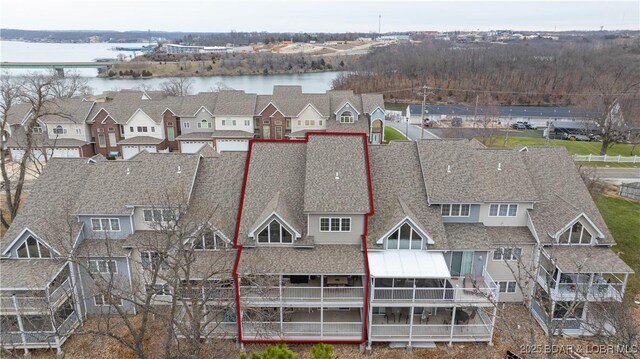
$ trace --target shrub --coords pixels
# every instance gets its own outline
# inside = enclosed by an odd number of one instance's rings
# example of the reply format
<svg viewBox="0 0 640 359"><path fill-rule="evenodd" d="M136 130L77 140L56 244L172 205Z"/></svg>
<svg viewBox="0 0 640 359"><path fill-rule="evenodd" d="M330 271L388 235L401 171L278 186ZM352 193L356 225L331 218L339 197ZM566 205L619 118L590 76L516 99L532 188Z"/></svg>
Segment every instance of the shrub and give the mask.
<svg viewBox="0 0 640 359"><path fill-rule="evenodd" d="M334 348L332 345L328 344L324 344L320 343L315 345L311 348L311 359L333 359L334 357Z"/></svg>

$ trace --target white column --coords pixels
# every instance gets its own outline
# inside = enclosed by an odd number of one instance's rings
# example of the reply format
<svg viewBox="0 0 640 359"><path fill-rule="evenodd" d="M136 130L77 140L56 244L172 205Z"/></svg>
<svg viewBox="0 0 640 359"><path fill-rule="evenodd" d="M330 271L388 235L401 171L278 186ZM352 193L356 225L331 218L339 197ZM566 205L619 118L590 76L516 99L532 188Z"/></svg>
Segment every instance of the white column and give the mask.
<svg viewBox="0 0 640 359"><path fill-rule="evenodd" d="M413 304L410 309L410 311L409 316L410 314L409 321L410 328L409 331L409 339L408 346L410 349L412 342L413 328L414 314L414 310L415 306Z"/></svg>
<svg viewBox="0 0 640 359"><path fill-rule="evenodd" d="M362 281L363 285L363 291L365 286L370 284L371 291L369 292L370 297L368 298L365 297L365 301L369 302L368 309L368 313L365 313L365 315L368 315L368 327L367 334L368 344L367 349L371 351L372 335L371 331L372 329L373 313L372 315L373 307L373 302L375 286L375 279L373 278L370 279L370 283L366 283L366 276Z"/></svg>
<svg viewBox="0 0 640 359"><path fill-rule="evenodd" d="M283 310L282 281L282 275L279 275L279 299L280 319L280 334L282 337L284 333L283 328L283 324L284 320L283 315Z"/></svg>
<svg viewBox="0 0 640 359"><path fill-rule="evenodd" d="M13 304L16 311L16 315L18 322L19 329L21 334L21 340L22 338L25 354L25 356L29 354L29 350L27 347L27 342L21 315L19 307L15 294L12 297Z"/></svg>
<svg viewBox="0 0 640 359"><path fill-rule="evenodd" d="M627 282L629 273L625 273L625 274L621 290L620 294L621 298L623 297L626 289Z"/></svg>
<svg viewBox="0 0 640 359"><path fill-rule="evenodd" d="M321 283L320 284L320 292L321 296L320 309L320 337L323 338L324 332L324 275L321 275L320 278Z"/></svg>
<svg viewBox="0 0 640 359"><path fill-rule="evenodd" d="M493 346L493 336L495 325L496 318L497 314L497 305L494 305L493 314L493 316L491 322L490 334L489 345ZM479 311L482 308L478 308Z"/></svg>
<svg viewBox="0 0 640 359"><path fill-rule="evenodd" d="M450 339L449 346L452 346L452 340L453 336L454 328L456 313L456 306L453 307L451 322Z"/></svg>

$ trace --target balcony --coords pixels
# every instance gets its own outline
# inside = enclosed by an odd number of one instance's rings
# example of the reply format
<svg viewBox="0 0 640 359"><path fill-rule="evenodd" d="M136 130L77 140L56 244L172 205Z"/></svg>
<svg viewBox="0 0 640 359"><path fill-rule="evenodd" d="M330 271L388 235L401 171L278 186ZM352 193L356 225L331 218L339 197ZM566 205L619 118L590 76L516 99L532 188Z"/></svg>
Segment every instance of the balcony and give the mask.
<svg viewBox="0 0 640 359"><path fill-rule="evenodd" d="M238 330L234 308L220 308L219 310L207 307L208 312L204 316L200 323L201 335L202 338L235 338L238 334ZM187 308L183 307L178 314L179 321L184 327L189 328L189 322ZM184 338L186 337L180 333L181 328L176 326L177 337Z"/></svg>
<svg viewBox="0 0 640 359"><path fill-rule="evenodd" d="M243 320L243 337L246 339L277 339L310 340L358 340L362 339L363 331L363 325L361 313L359 309L353 309L349 310L325 310L321 318L320 310L305 311L301 310L296 310L285 315L283 322L274 321L266 322L255 322L248 319Z"/></svg>
<svg viewBox="0 0 640 359"><path fill-rule="evenodd" d="M371 326L371 340L388 342L397 341L405 342L409 341L446 342L490 342L492 334L490 317L482 310L478 309L477 314L470 318L463 324L452 323L452 312L450 308L438 308L433 315L415 315L411 318L399 316L388 316L381 314L373 315Z"/></svg>
<svg viewBox="0 0 640 359"><path fill-rule="evenodd" d="M21 349L25 347L32 349L37 348L57 348L59 343L60 346L79 324L79 320L75 310L59 325L57 331L53 331L50 324L48 330L34 331L27 331L23 332L15 331L4 331L0 333L0 343L3 347L10 348L19 348ZM59 340L55 341L57 337Z"/></svg>
<svg viewBox="0 0 640 359"><path fill-rule="evenodd" d="M379 285L390 285L390 279L376 279L373 290L373 303L377 305L383 304L404 303L429 303L433 304L438 303L444 304L457 303L471 303L491 305L492 301L496 301L498 297L498 287L486 271L483 271L483 276L475 278L468 277L464 278L457 278L442 280L398 279L394 279L392 283L392 287L379 287Z"/></svg>
<svg viewBox="0 0 640 359"><path fill-rule="evenodd" d="M327 279L332 277L326 278L318 278L312 279L305 283L296 284L284 281L278 286L241 286L240 290L241 300L253 304L278 305L295 305L314 306L318 303L322 303L349 306L362 306L364 301L364 289L361 278L356 278L338 277L345 280L334 280L342 284L329 284Z"/></svg>
<svg viewBox="0 0 640 359"><path fill-rule="evenodd" d="M545 291L549 292L553 300L606 301L621 301L624 295L625 283L624 278L620 278L612 273L562 273L554 269L554 275L550 274L543 266L540 266L537 276L537 281Z"/></svg>

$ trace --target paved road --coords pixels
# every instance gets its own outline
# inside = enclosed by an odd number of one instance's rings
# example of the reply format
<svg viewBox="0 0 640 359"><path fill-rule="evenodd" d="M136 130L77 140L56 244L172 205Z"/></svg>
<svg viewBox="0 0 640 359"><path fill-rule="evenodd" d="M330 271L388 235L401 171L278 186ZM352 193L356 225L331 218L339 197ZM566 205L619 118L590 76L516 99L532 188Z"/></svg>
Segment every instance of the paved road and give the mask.
<svg viewBox="0 0 640 359"><path fill-rule="evenodd" d="M422 137L420 135L421 129L418 125L409 125L407 127L406 123L402 123L389 121L385 121L385 125L392 127L398 130L404 134L408 131L408 135L409 139L414 140L418 140ZM424 134L424 139L439 139L439 137L429 131L425 129Z"/></svg>
<svg viewBox="0 0 640 359"><path fill-rule="evenodd" d="M597 179L607 180L617 182L622 182L627 183L640 181L640 168L625 168L603 167L583 167L581 170L586 173L592 178Z"/></svg>

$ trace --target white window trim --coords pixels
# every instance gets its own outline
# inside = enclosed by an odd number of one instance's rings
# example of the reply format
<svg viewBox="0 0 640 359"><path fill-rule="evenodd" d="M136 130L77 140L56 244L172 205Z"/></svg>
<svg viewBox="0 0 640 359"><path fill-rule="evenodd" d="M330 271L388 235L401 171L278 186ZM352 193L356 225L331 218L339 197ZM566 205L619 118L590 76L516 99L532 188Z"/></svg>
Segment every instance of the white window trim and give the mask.
<svg viewBox="0 0 640 359"><path fill-rule="evenodd" d="M215 251L227 249L231 248L231 243L223 238L221 234L217 231L213 231L214 239L214 248L205 248L205 234L203 233L195 239L194 244L194 250L199 251ZM199 241L201 242L202 248L195 248L195 244ZM220 241L226 244L223 246L218 245L219 241Z"/></svg>
<svg viewBox="0 0 640 359"><path fill-rule="evenodd" d="M293 244L296 238L295 233L293 233L284 225L275 218L270 221L264 226L260 227L260 230L256 231L255 238L257 245L283 245L287 246ZM280 227L279 234L279 242L271 242L271 232L269 228L272 222L276 222ZM287 231L291 236L291 242L282 242L283 235L282 234L283 230ZM267 242L260 242L259 237L260 233L266 229L267 231Z"/></svg>
<svg viewBox="0 0 640 359"><path fill-rule="evenodd" d="M495 250L494 250L491 257L492 257L492 261L497 261L495 262L507 260L508 261L517 261L521 256L522 258L522 247L501 247ZM511 250L511 254L510 258L506 259L504 257L504 251L505 249L509 249ZM519 257L514 255L516 249L518 249L520 253ZM499 259L495 259L495 253L500 253L500 257Z"/></svg>
<svg viewBox="0 0 640 359"><path fill-rule="evenodd" d="M425 248L425 239L412 225L407 222L404 222L389 234L386 238L385 245L385 249L392 250L421 250ZM411 229L409 239L408 238L409 244L409 248L400 249L400 240L401 242L400 234L400 230L406 223ZM420 248L417 249L411 248L412 243L413 239L413 231L420 237L421 241ZM398 236L397 240L397 244L396 248L389 248L389 242L390 236L396 232L398 232ZM407 240L406 238L401 240Z"/></svg>
<svg viewBox="0 0 640 359"><path fill-rule="evenodd" d="M517 217L518 213L518 204L501 204L493 203L489 205L488 217ZM506 215L500 215L500 210L502 206L506 206L507 210ZM494 206L498 206L497 210L496 215L492 215L491 212L491 207ZM513 215L509 215L511 206L515 206L516 210L515 214Z"/></svg>
<svg viewBox="0 0 640 359"><path fill-rule="evenodd" d="M346 233L351 232L352 226L352 222L351 217L320 217L318 224L319 224L319 232L325 233L332 232L341 232ZM334 220L339 220L339 227L340 229L336 231L331 229L331 222ZM329 230L322 230L322 226L321 224L323 219L328 219L329 221ZM345 219L349 219L349 229L348 231L342 230L342 226L343 222L341 222Z"/></svg>
<svg viewBox="0 0 640 359"><path fill-rule="evenodd" d="M509 294L513 294L517 292L517 285L516 281L497 281L496 284L498 288L499 293ZM513 291L509 291L509 284L512 283L514 284L513 289ZM500 283L505 283L505 290L503 291L502 292Z"/></svg>
<svg viewBox="0 0 640 359"><path fill-rule="evenodd" d="M354 123L355 121L355 117L352 111L348 110L343 112L340 114L339 122L342 123ZM347 115L346 117L345 112L348 112L352 115L348 116Z"/></svg>
<svg viewBox="0 0 640 359"><path fill-rule="evenodd" d="M15 247L16 249L16 258L19 259L44 258L53 258L52 251L52 249L47 246L43 244L36 238L34 236L28 235L22 242L19 246ZM36 242L38 252L38 256L36 257L31 257L30 252L28 249L27 242L29 238L33 238ZM25 257L20 257L18 251L22 246L25 246L27 251L27 256ZM49 256L47 257L43 257L42 255L41 246L44 246L49 252Z"/></svg>
<svg viewBox="0 0 640 359"><path fill-rule="evenodd" d="M160 259L157 264L160 266L159 270L165 270L169 269L169 262L168 264L169 259L168 255L163 255L158 252L152 251L141 251L140 253L141 265L145 270L150 269L152 270L154 265L153 256L152 254L156 254ZM148 257L148 266L145 267L145 264L143 258L144 256ZM166 263L165 267L167 268L163 268L163 263Z"/></svg>
<svg viewBox="0 0 640 359"><path fill-rule="evenodd" d="M561 233L558 237L558 241L557 241L559 245L588 245L592 244L594 236L591 233L582 222L578 221L576 221L565 231ZM580 236L579 241L578 243L571 243L571 237L573 229L576 223L580 223L581 227L581 232ZM568 242L566 243L561 242L561 238L560 237L565 233L569 232L568 238ZM588 238L588 242L584 243L582 241L584 237L584 232L587 232L590 237L586 237Z"/></svg>
<svg viewBox="0 0 640 359"><path fill-rule="evenodd" d="M148 224L158 224L158 223L162 224L169 223L169 221L165 220L164 217L164 212L167 211L174 211L170 209L143 209L142 218L143 216L143 221ZM160 211L160 219L159 221L154 218L154 211ZM151 213L151 220L147 220L146 217L145 212L147 212L148 211L152 212ZM171 216L175 218L175 213Z"/></svg>
<svg viewBox="0 0 640 359"><path fill-rule="evenodd" d="M107 306L111 306L106 299L104 294L102 293L98 294L93 296L94 306L100 307ZM99 295L102 299L102 304L98 304L96 300L96 296L97 298ZM115 304L118 306L122 306L123 304L123 302L122 298L115 298L120 300L120 304Z"/></svg>
<svg viewBox="0 0 640 359"><path fill-rule="evenodd" d="M116 274L118 273L117 266L117 262L114 260L89 260L89 271L92 273L101 273L112 274ZM101 271L100 268L100 263L107 263L106 266L107 270L105 271ZM109 262L114 264L113 265L114 270L112 272L110 269ZM92 270L92 264L95 264L95 271Z"/></svg>
<svg viewBox="0 0 640 359"><path fill-rule="evenodd" d="M442 217L470 217L471 209L471 205L469 204L461 204L455 203L453 204L441 204L441 213ZM453 205L459 205L458 212L458 214L454 214L452 211L453 207ZM462 214L462 207L464 206L468 206L468 213L465 215ZM448 211L446 215L444 211L445 206L448 206Z"/></svg>
<svg viewBox="0 0 640 359"><path fill-rule="evenodd" d="M122 228L121 225L119 218L90 218L91 227L92 231L97 232L121 232ZM109 220L109 229L106 229L102 228L102 221L100 221L104 219ZM111 227L111 222L112 220L116 220L118 224L118 230L112 230ZM93 220L98 220L100 224L100 229L95 229L94 226Z"/></svg>

